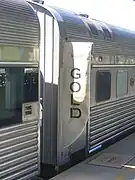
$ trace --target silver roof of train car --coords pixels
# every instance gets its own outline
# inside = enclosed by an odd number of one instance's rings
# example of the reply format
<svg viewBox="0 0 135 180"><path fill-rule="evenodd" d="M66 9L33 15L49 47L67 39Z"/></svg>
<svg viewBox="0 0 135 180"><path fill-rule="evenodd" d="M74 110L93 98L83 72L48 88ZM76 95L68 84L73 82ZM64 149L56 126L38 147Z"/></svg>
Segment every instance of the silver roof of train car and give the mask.
<svg viewBox="0 0 135 180"><path fill-rule="evenodd" d="M38 46L39 44L39 31L40 31L39 27L39 23L38 18L35 13L32 7L24 0L0 0L0 45L13 45L18 46L29 47Z"/></svg>
<svg viewBox="0 0 135 180"><path fill-rule="evenodd" d="M76 39L80 38L81 39L88 40L90 35L89 32L89 30L83 21L82 18L75 13L71 11L70 11L55 7L50 7L43 5L37 4L39 3L34 3L29 0L27 1L33 4L33 6L37 6L35 8L39 7L41 12L42 11L46 12L46 14L53 16L57 21L59 26L59 30L62 37L67 38L72 38Z"/></svg>
<svg viewBox="0 0 135 180"><path fill-rule="evenodd" d="M82 16L83 21L88 25L90 32L90 33L94 38L110 40L115 41L121 41L126 42L135 43L135 31L132 31L128 29L123 28L106 23L95 19L93 19L86 17Z"/></svg>
<svg viewBox="0 0 135 180"><path fill-rule="evenodd" d="M88 28L87 27L80 16L73 12L68 10L64 10L60 8L54 7L52 7L54 11L55 10L60 15L63 21L58 21L59 24L61 28L62 29L60 30L65 32L65 36L68 38L75 38L84 39L88 40L90 35L89 32Z"/></svg>
<svg viewBox="0 0 135 180"><path fill-rule="evenodd" d="M36 8L39 7L41 12L42 11L43 11L52 16L56 19L59 25L59 28L61 36L64 37L77 39L77 38L86 40L93 39L100 39L102 40L122 42L129 44L135 44L135 32L130 30L111 25L101 21L85 17L83 17L83 16L68 10L63 9L55 7L51 7L43 5L39 5L38 3L34 3L32 1L33 6L35 4ZM31 0L28 0L28 2L31 2Z"/></svg>

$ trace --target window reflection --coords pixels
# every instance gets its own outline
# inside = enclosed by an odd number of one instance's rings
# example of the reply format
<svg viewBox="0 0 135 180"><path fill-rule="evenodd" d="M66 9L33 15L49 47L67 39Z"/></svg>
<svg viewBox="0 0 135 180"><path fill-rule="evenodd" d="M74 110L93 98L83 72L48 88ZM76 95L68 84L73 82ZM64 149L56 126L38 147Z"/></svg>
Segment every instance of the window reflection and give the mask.
<svg viewBox="0 0 135 180"><path fill-rule="evenodd" d="M22 67L18 68L14 68L9 67L11 68L0 68L0 126L3 126L21 122L22 120L22 104L28 102L38 101L38 69L36 68L27 68L27 69Z"/></svg>

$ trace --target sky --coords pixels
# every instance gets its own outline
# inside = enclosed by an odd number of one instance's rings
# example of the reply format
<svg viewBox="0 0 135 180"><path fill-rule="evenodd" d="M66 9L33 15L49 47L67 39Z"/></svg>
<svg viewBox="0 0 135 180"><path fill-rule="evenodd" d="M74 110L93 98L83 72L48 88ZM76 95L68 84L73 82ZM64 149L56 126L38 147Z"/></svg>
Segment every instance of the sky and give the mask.
<svg viewBox="0 0 135 180"><path fill-rule="evenodd" d="M84 13L89 15L89 17L103 21L107 22L108 23L122 27L133 30L135 31L135 1L131 0L66 0L44 0L46 5L56 6L59 7L74 11L75 12L80 13Z"/></svg>

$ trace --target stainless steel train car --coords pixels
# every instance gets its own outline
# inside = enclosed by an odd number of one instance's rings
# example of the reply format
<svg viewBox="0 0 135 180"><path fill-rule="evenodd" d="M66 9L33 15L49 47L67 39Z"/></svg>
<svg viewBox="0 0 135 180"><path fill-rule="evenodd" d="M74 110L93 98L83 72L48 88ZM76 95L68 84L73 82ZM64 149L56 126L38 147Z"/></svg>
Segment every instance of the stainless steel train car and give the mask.
<svg viewBox="0 0 135 180"><path fill-rule="evenodd" d="M39 110L39 41L39 36L40 32L39 21L37 16L32 6L24 0L0 0L0 180L24 180L33 179L39 174L40 154L40 149L39 142L40 136L39 129L40 131Z"/></svg>
<svg viewBox="0 0 135 180"><path fill-rule="evenodd" d="M41 33L41 50L40 59L41 83L42 124L41 145L41 160L42 164L52 165L56 168L70 161L75 154L79 153L78 160L80 155L79 152L84 152L85 155L90 153L98 149L115 138L120 137L130 130L135 130L135 70L135 32L130 31L125 29L113 26L97 20L88 18L86 15L80 14L54 7L43 6L29 1L30 3L36 11L40 21Z"/></svg>

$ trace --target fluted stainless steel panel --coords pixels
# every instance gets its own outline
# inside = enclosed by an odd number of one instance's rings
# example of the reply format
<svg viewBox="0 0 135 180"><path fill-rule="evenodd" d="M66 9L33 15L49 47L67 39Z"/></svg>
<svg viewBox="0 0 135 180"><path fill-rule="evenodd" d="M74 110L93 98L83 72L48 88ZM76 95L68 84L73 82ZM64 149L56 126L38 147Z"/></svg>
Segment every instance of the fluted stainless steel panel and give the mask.
<svg viewBox="0 0 135 180"><path fill-rule="evenodd" d="M39 24L38 19L34 11L30 6L25 0L0 0L0 45L16 45L26 47L37 47L39 44Z"/></svg>
<svg viewBox="0 0 135 180"><path fill-rule="evenodd" d="M32 121L26 123L13 126L8 128L4 128L0 129L0 179L4 180L29 179L33 175L37 175L38 173L38 125L38 121Z"/></svg>
<svg viewBox="0 0 135 180"><path fill-rule="evenodd" d="M131 96L129 97L123 98L119 100L112 101L104 104L91 107L90 121L89 132L89 149L93 148L113 138L114 137L118 136L129 129L135 128L135 96Z"/></svg>
<svg viewBox="0 0 135 180"><path fill-rule="evenodd" d="M38 165L33 165L35 166L32 166L26 169L24 169L15 173L14 175L11 174L10 176L6 177L5 177L1 180L10 180L8 179L13 180L29 180L31 177L31 180L32 180L34 176L39 172L37 170L36 172L37 166ZM29 172L33 172L31 173L29 175ZM20 177L20 178L17 177L21 176Z"/></svg>
<svg viewBox="0 0 135 180"><path fill-rule="evenodd" d="M109 41L106 41L98 39L91 39L92 42L94 42L93 51L94 54L100 54L101 56L101 52L107 54L125 55L134 56L135 48L134 44L129 44L126 42Z"/></svg>

